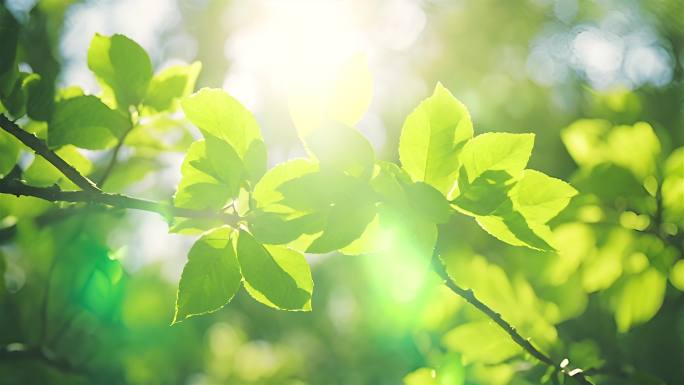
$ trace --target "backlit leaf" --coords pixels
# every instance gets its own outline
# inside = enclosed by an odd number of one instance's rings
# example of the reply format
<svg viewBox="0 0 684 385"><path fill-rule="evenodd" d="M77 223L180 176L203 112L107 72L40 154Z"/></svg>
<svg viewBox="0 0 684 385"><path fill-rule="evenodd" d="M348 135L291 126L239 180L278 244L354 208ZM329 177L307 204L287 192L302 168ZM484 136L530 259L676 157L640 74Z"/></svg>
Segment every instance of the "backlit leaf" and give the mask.
<svg viewBox="0 0 684 385"><path fill-rule="evenodd" d="M91 41L88 51L88 67L96 76L101 85L105 89L105 93L112 92L115 97L117 107L126 112L129 106L134 106L141 102L144 97L153 74L151 62L145 50L132 40L122 35L117 34L110 36L96 34Z"/></svg>
<svg viewBox="0 0 684 385"><path fill-rule="evenodd" d="M469 114L464 105L451 95L452 94L438 82L435 88L433 95L421 102L419 106L407 117L402 128L399 146L399 154L402 166L408 173L414 181L422 181L431 185L446 195L451 189L456 179L459 166L459 154L465 141L471 138L473 134L473 129Z"/></svg>
<svg viewBox="0 0 684 385"><path fill-rule="evenodd" d="M281 246L263 246L247 232L241 230L237 244L237 255L245 281L245 286L250 295L260 302L277 309L311 311L311 296L313 289L313 283L309 266L303 254Z"/></svg>
<svg viewBox="0 0 684 385"><path fill-rule="evenodd" d="M233 230L227 227L223 227L208 232L195 242L188 254L188 261L185 266L179 284L176 303L176 310L173 323L182 321L190 317L216 311L229 302L233 297L239 288L242 278L231 236Z"/></svg>

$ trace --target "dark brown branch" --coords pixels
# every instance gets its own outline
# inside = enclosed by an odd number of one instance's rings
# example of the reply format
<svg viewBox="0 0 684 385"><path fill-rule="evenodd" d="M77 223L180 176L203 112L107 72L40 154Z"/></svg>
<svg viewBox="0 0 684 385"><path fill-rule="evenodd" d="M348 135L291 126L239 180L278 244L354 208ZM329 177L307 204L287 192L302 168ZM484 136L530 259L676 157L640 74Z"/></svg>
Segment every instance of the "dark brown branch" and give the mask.
<svg viewBox="0 0 684 385"><path fill-rule="evenodd" d="M574 379L579 383L583 385L593 385L581 370L571 371L567 371L554 362L552 358L539 350L527 339L520 335L516 329L512 325L502 318L500 314L479 300L471 289L465 289L454 283L445 270L438 257L436 255L433 260L434 269L439 276L444 280L444 284L454 293L465 300L493 321L512 338L513 341L529 354L544 364L550 367L560 371L566 376Z"/></svg>
<svg viewBox="0 0 684 385"><path fill-rule="evenodd" d="M15 123L7 118L4 114L0 114L0 127L7 132L15 137L28 147L47 160L68 178L72 182L84 191L96 192L100 191L94 183L61 158L53 151L49 149L45 142L34 135L22 129Z"/></svg>
<svg viewBox="0 0 684 385"><path fill-rule="evenodd" d="M20 181L3 179L0 183L0 193L11 194L17 196L30 196L54 202L91 203L97 203L121 209L132 209L157 213L165 218L179 217L192 218L211 218L219 220L228 225L236 226L240 218L236 215L228 213L206 210L196 210L176 207L170 204L130 197L122 194L112 194L99 191L63 191L56 186L48 187L37 187L28 185Z"/></svg>

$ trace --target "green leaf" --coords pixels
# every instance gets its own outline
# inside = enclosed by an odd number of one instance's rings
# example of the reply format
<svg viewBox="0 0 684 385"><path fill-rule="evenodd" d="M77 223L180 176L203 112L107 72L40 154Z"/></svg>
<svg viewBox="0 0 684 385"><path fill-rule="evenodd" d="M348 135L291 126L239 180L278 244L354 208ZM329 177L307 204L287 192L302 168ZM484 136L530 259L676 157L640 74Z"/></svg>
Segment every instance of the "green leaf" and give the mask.
<svg viewBox="0 0 684 385"><path fill-rule="evenodd" d="M304 175L318 171L318 165L314 162L307 159L292 159L277 165L269 170L258 182L254 188L252 196L258 208L262 208L268 211L280 211L287 208L280 205L280 207L273 207L283 200L284 197L281 191L279 190L283 183L293 180Z"/></svg>
<svg viewBox="0 0 684 385"><path fill-rule="evenodd" d="M57 147L70 144L87 149L103 149L114 145L119 137L128 129L130 123L124 114L109 108L96 97L90 95L86 96L78 96L58 102L54 113L48 125L48 143L50 147Z"/></svg>
<svg viewBox="0 0 684 385"><path fill-rule="evenodd" d="M183 99L181 104L187 118L199 128L205 135L209 134L223 141L232 147L243 162L245 173L251 182L256 183L266 170L266 149L257 123L252 114L238 101L222 90L205 88Z"/></svg>
<svg viewBox="0 0 684 385"><path fill-rule="evenodd" d="M20 142L11 135L7 133L4 130L0 132L0 178L1 178L8 174L16 164L19 157L21 146Z"/></svg>
<svg viewBox="0 0 684 385"><path fill-rule="evenodd" d="M552 239L553 237L549 228L542 224L530 223L519 213L515 211L510 206L505 210L501 210L498 215L478 216L476 218L478 225L491 235L502 241L515 246L523 246L542 251L550 251L555 250Z"/></svg>
<svg viewBox="0 0 684 385"><path fill-rule="evenodd" d="M662 200L664 212L664 218L668 221L680 224L680 227L684 228L684 146L672 152L665 162L665 177L662 186Z"/></svg>
<svg viewBox="0 0 684 385"><path fill-rule="evenodd" d="M139 104L145 95L153 73L150 59L144 49L135 42L124 36L117 34L110 36L96 34L91 41L88 51L88 66L95 75L106 93L111 91L115 97L117 107L122 110L127 111L129 106L135 106Z"/></svg>
<svg viewBox="0 0 684 385"><path fill-rule="evenodd" d="M407 199L413 207L415 213L430 222L440 224L448 221L453 211L445 197L437 190L433 187L423 182L416 182L408 184L404 187Z"/></svg>
<svg viewBox="0 0 684 385"><path fill-rule="evenodd" d="M568 151L575 161L581 166L589 168L604 162L610 162L628 169L641 179L655 172L659 154L661 148L660 143L652 128L648 123L638 122L631 126L612 126L609 122L602 120L578 120L562 131L561 137Z"/></svg>
<svg viewBox="0 0 684 385"><path fill-rule="evenodd" d="M321 231L322 232L309 246L306 250L312 253L327 253L343 247L350 243L361 235L368 224L374 217L375 196L369 186L356 178L335 171L319 172L305 174L282 184L279 189L283 196L281 204L301 213L314 215L314 224L318 225L316 229L310 229L310 233Z"/></svg>
<svg viewBox="0 0 684 385"><path fill-rule="evenodd" d="M143 101L144 105L149 108L154 112L171 111L176 109L178 100L191 94L194 89L197 78L201 69L201 62L195 62L190 65L178 65L170 67L156 74L151 80L145 97Z"/></svg>
<svg viewBox="0 0 684 385"><path fill-rule="evenodd" d="M54 89L52 84L41 77L36 75L32 80L23 84L27 94L27 102L26 104L27 114L31 119L39 121L48 121L54 111L55 104L54 101Z"/></svg>
<svg viewBox="0 0 684 385"><path fill-rule="evenodd" d="M499 170L488 170L483 173L472 182L468 182L465 171L459 175L459 183L456 198L451 201L458 209L468 215L475 215L484 216L492 214L501 206L509 200L509 194L514 185L515 181L513 177L505 171Z"/></svg>
<svg viewBox="0 0 684 385"><path fill-rule="evenodd" d="M26 114L27 106L27 102L29 99L29 87L39 81L40 76L36 74L32 74L21 72L18 77L10 93L2 99L2 102L7 111L10 115L18 118Z"/></svg>
<svg viewBox="0 0 684 385"><path fill-rule="evenodd" d="M559 179L553 178L543 173L533 170L524 170L520 179L510 191L510 195L512 199L515 210L519 212L529 221L540 223L546 223L566 207L573 196L577 195L577 191L567 183Z"/></svg>
<svg viewBox="0 0 684 385"><path fill-rule="evenodd" d="M42 157L36 155L32 163L23 173L23 178L30 184L34 186L47 187L57 183L63 188L72 189L76 189L76 186L70 181L56 168L50 163ZM57 150L56 154L78 170L82 175L88 175L92 170L92 165L91 161L78 151L76 147L68 145Z"/></svg>
<svg viewBox="0 0 684 385"><path fill-rule="evenodd" d="M268 171L255 186L252 196L254 204L254 210L247 216L251 232L260 241L271 244L285 244L293 241L306 232L316 232L320 221L320 215L314 215L283 204L284 196L280 189L283 184L308 174L318 171L318 165L314 162L307 159L293 159L277 165Z"/></svg>
<svg viewBox="0 0 684 385"><path fill-rule="evenodd" d="M436 377L436 370L429 368L420 368L406 375L403 379L403 383L406 385L438 385Z"/></svg>
<svg viewBox="0 0 684 385"><path fill-rule="evenodd" d="M684 291L684 260L679 260L672 266L669 277L672 284L676 288L681 291Z"/></svg>
<svg viewBox="0 0 684 385"><path fill-rule="evenodd" d="M17 52L19 29L19 25L11 13L3 6L0 9L0 97L7 97L12 91L19 75L17 64Z"/></svg>
<svg viewBox="0 0 684 385"><path fill-rule="evenodd" d="M653 268L649 269L639 274L627 277L622 280L612 288L609 294L611 305L615 313L615 321L620 332L626 332L634 325L648 321L655 315L660 308L664 299L666 287L666 279L659 271Z"/></svg>
<svg viewBox="0 0 684 385"><path fill-rule="evenodd" d="M431 185L446 195L451 189L456 179L459 166L459 154L464 142L471 138L473 134L473 129L469 114L465 106L452 96L448 90L438 83L432 96L426 99L407 117L402 128L399 146L399 153L402 166L408 173L414 181L423 181Z"/></svg>
<svg viewBox="0 0 684 385"><path fill-rule="evenodd" d="M305 142L308 148L320 162L321 169L330 169L345 173L352 176L364 179L369 179L373 170L375 159L375 155L372 147L368 141L355 129L339 124L329 124L314 131L312 134L305 138Z"/></svg>
<svg viewBox="0 0 684 385"><path fill-rule="evenodd" d="M278 309L311 311L311 296L313 289L313 282L309 266L303 254L284 247L262 245L248 233L240 230L237 246L237 254L245 281L245 286L252 297L263 304Z"/></svg>
<svg viewBox="0 0 684 385"><path fill-rule="evenodd" d="M480 176L488 171L502 171L516 179L526 166L531 154L534 143L534 134L490 133L485 134L479 135L466 143L460 155L460 160L463 166L462 172L465 172L468 183L472 183Z"/></svg>
<svg viewBox="0 0 684 385"><path fill-rule="evenodd" d="M191 248L188 255L188 261L185 266L179 284L176 303L176 310L173 323L182 321L190 317L216 311L228 303L236 293L240 285L242 278L231 235L233 230L227 227L221 227L204 234Z"/></svg>
<svg viewBox="0 0 684 385"><path fill-rule="evenodd" d="M225 172L229 172L233 169L228 157L214 157L214 163L209 161L207 153L207 145L205 140L198 140L190 146L181 167L181 178L174 196L174 204L179 207L198 209L210 209L219 210L226 206L230 200L237 196L239 188L239 181L235 178L231 181L227 181ZM228 161L224 163L225 168L221 168L223 175L216 172L215 167L220 160Z"/></svg>

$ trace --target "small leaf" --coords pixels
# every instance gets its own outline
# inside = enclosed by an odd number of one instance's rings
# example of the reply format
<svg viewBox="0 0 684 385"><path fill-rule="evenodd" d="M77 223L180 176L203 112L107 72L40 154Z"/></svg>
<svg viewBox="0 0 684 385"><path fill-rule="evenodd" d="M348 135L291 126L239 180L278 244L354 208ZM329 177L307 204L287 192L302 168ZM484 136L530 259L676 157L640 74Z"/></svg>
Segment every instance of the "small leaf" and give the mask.
<svg viewBox="0 0 684 385"><path fill-rule="evenodd" d="M20 142L12 136L4 131L0 131L0 178L1 178L7 175L17 163L21 146Z"/></svg>
<svg viewBox="0 0 684 385"><path fill-rule="evenodd" d="M540 172L532 170L524 170L521 178L511 190L510 195L514 204L514 208L522 214L527 220L539 223L546 223L566 207L573 196L577 195L577 191L567 183L559 179L550 177Z"/></svg>
<svg viewBox="0 0 684 385"><path fill-rule="evenodd" d="M268 171L258 182L254 187L253 198L259 208L263 208L269 211L279 211L275 208L271 209L266 208L277 204L283 200L283 195L279 188L285 183L295 179L304 175L318 171L318 165L312 161L305 159L292 159L277 165Z"/></svg>
<svg viewBox="0 0 684 385"><path fill-rule="evenodd" d="M117 34L110 36L96 34L91 41L88 51L88 66L95 75L106 92L112 92L115 97L117 107L126 112L129 106L138 105L144 97L153 74L151 62L145 50L135 42L125 36Z"/></svg>
<svg viewBox="0 0 684 385"><path fill-rule="evenodd" d="M515 246L525 246L534 249L544 251L551 251L555 249L552 243L552 235L550 229L543 225L533 224L528 223L520 213L511 211L501 216L480 216L476 217L477 224L493 236L502 241Z"/></svg>
<svg viewBox="0 0 684 385"><path fill-rule="evenodd" d="M201 62L195 62L190 65L178 65L169 67L155 75L151 80L144 99L143 104L148 107L154 112L171 111L176 109L178 100L191 94L194 89L197 78L201 69Z"/></svg>
<svg viewBox="0 0 684 385"><path fill-rule="evenodd" d="M50 147L58 147L68 144L72 144L78 147L88 149L103 149L114 145L117 139L126 131L130 124L125 115L118 111L112 110L103 103L96 96L77 96L57 103L54 114L48 125L48 143Z"/></svg>
<svg viewBox="0 0 684 385"><path fill-rule="evenodd" d="M460 155L460 159L463 166L462 172L466 174L468 183L472 183L477 178L487 171L501 171L505 172L516 179L526 166L531 154L534 143L534 134L490 133L485 134L479 135L466 143Z"/></svg>
<svg viewBox="0 0 684 385"><path fill-rule="evenodd" d="M426 99L407 117L402 128L399 146L399 154L402 166L408 173L414 181L423 181L431 185L446 195L451 189L455 181L459 167L459 154L463 145L473 134L473 129L469 114L465 106L450 94L448 90L438 83L432 96Z"/></svg>
<svg viewBox="0 0 684 385"><path fill-rule="evenodd" d="M188 254L188 261L185 266L179 284L176 303L176 310L173 323L179 322L196 315L204 314L218 310L231 300L239 288L242 278L231 236L232 230L226 226L208 232L195 242Z"/></svg>
<svg viewBox="0 0 684 385"><path fill-rule="evenodd" d="M263 304L278 309L311 311L311 296L313 289L313 282L309 266L303 254L287 248L278 246L265 246L256 241L250 234L244 231L240 231L237 246L237 254L245 281L245 286L250 295Z"/></svg>
<svg viewBox="0 0 684 385"><path fill-rule="evenodd" d="M220 210L233 198L237 196L239 186L235 183L226 183L225 174L223 175L224 179L216 172L214 166L207 156L207 145L205 140L198 140L190 146L181 167L181 178L174 196L174 204L179 207L198 209L211 209ZM231 172L230 164L226 164L226 168L222 168L222 171ZM229 158L215 157L215 161L225 160Z"/></svg>

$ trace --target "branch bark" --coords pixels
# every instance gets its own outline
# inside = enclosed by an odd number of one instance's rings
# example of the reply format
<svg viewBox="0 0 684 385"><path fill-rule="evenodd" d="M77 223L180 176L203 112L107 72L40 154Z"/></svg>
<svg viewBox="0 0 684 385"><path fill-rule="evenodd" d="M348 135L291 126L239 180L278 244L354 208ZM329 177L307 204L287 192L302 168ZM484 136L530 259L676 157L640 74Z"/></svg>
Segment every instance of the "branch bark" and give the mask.
<svg viewBox="0 0 684 385"><path fill-rule="evenodd" d="M0 127L4 130L18 139L25 145L44 158L64 174L67 178L84 191L99 192L99 188L90 180L56 154L55 152L49 149L46 143L34 135L22 129L15 123L9 119L4 114L0 114Z"/></svg>
<svg viewBox="0 0 684 385"><path fill-rule="evenodd" d="M575 379L579 384L586 385L593 385L582 370L577 369L569 371L554 362L552 358L539 350L527 339L522 336L512 325L502 318L501 314L497 312L478 299L472 290L463 288L456 284L449 276L436 253L433 257L433 263L435 272L444 280L444 284L454 293L472 305L494 322L511 337L511 339L525 351L545 365L563 373L567 377Z"/></svg>
<svg viewBox="0 0 684 385"><path fill-rule="evenodd" d="M63 191L56 186L48 187L37 187L28 185L20 181L11 179L2 179L0 183L0 193L11 194L17 196L30 196L53 202L92 203L102 204L121 209L132 209L156 213L168 219L174 217L217 219L228 225L236 226L240 219L237 215L209 210L199 210L179 208L167 203L135 198L125 195L108 193L100 191Z"/></svg>

